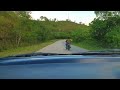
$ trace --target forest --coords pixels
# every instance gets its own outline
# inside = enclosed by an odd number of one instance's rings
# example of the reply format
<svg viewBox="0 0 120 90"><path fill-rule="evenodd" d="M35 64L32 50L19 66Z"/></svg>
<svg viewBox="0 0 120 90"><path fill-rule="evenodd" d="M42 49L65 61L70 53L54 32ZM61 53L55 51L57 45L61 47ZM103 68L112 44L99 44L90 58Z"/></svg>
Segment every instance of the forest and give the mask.
<svg viewBox="0 0 120 90"><path fill-rule="evenodd" d="M42 43L46 41L57 39L72 39L73 43L78 44L84 42L84 44L88 44L88 46L94 44L93 46L93 48L95 44L103 48L120 48L120 11L94 11L94 12L96 15L96 17L88 26L84 24L80 23L79 24L68 19L67 19L64 21L57 21L55 17L53 20L51 19L46 18L48 17L42 16L37 20L33 20L30 14L32 12L28 11L0 11L0 52L14 48L22 47ZM86 45L83 45L84 49L85 48L84 46Z"/></svg>

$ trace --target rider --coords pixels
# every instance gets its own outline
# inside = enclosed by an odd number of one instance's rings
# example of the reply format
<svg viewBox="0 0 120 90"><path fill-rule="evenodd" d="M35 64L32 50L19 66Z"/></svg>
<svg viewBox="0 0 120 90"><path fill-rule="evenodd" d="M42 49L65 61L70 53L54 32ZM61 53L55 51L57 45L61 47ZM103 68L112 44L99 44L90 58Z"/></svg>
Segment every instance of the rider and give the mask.
<svg viewBox="0 0 120 90"><path fill-rule="evenodd" d="M67 45L70 45L71 44L71 40L68 39L66 40L66 47L67 47ZM67 49L67 48L66 48Z"/></svg>

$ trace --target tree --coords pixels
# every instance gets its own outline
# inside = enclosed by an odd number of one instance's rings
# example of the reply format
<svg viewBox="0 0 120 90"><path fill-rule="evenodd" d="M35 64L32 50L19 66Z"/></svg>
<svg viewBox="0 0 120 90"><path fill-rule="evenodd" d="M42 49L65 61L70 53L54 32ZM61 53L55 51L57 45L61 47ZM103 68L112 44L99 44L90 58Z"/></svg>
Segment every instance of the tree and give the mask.
<svg viewBox="0 0 120 90"><path fill-rule="evenodd" d="M43 16L41 16L40 19L42 21L49 21L49 19L47 17Z"/></svg>
<svg viewBox="0 0 120 90"><path fill-rule="evenodd" d="M79 24L82 24L82 22L79 22Z"/></svg>
<svg viewBox="0 0 120 90"><path fill-rule="evenodd" d="M101 42L104 38L104 37L108 30L106 25L106 21L101 20L97 19L93 20L95 21L92 21L90 25L92 29L91 30L91 36L97 40L101 40Z"/></svg>
<svg viewBox="0 0 120 90"><path fill-rule="evenodd" d="M41 16L40 19L42 22L44 20L44 16Z"/></svg>
<svg viewBox="0 0 120 90"><path fill-rule="evenodd" d="M57 19L55 18L53 20L55 23Z"/></svg>
<svg viewBox="0 0 120 90"><path fill-rule="evenodd" d="M31 12L32 11L14 11L18 16L28 19L32 19L31 14L30 16Z"/></svg>
<svg viewBox="0 0 120 90"><path fill-rule="evenodd" d="M97 18L101 20L105 20L109 18L109 17L113 17L120 16L120 11L97 11L93 12L95 13Z"/></svg>

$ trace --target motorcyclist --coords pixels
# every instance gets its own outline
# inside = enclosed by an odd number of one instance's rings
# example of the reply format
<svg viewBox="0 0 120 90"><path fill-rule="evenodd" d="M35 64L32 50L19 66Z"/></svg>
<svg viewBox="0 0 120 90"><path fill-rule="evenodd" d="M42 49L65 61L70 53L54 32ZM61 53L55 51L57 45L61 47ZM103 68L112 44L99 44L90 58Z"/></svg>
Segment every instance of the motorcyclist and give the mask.
<svg viewBox="0 0 120 90"><path fill-rule="evenodd" d="M66 42L66 50L68 46L68 44L71 49L70 43L71 45L71 40L67 39Z"/></svg>

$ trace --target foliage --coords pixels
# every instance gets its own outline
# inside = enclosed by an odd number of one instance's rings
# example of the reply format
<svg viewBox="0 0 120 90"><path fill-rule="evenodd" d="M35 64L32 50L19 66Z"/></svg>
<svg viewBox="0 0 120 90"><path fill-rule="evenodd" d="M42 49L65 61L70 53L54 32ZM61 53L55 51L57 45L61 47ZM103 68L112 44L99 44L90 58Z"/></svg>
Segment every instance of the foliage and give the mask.
<svg viewBox="0 0 120 90"><path fill-rule="evenodd" d="M6 50L9 49L16 48L24 46L27 46L35 44L40 43L53 39L62 39L71 38L71 32L76 29L76 28L80 26L80 24L77 24L71 21L57 21L56 19L50 20L46 17L42 16L41 15L40 20L32 20L31 16L30 15L31 12L29 11L1 11L0 14L0 51Z"/></svg>
<svg viewBox="0 0 120 90"><path fill-rule="evenodd" d="M96 13L95 11L97 18L93 20L90 24L91 30L91 36L99 42L97 43L101 43L103 47L114 48L120 48L120 34L119 36L120 30L119 32L120 28L120 12L118 11L97 11ZM110 17L107 16L109 15Z"/></svg>
<svg viewBox="0 0 120 90"><path fill-rule="evenodd" d="M72 37L73 41L78 42L79 42L90 39L91 38L90 34L89 30L90 31L89 27L85 26L84 27L80 28L82 27L76 28L76 30L72 31Z"/></svg>
<svg viewBox="0 0 120 90"><path fill-rule="evenodd" d="M114 48L120 48L120 26L116 26L118 27L114 27L111 31L106 34L105 39L107 47Z"/></svg>
<svg viewBox="0 0 120 90"><path fill-rule="evenodd" d="M29 11L0 11L0 51L6 50L9 49L21 47L25 46L29 46L35 44L44 42L49 40L56 39L64 39L71 38L75 43L88 42L86 41L92 42L94 39L96 43L103 47L116 48L120 48L120 34L119 36L120 30L120 11L95 11L96 17L89 25L90 26L87 26L81 23L78 24L70 20L62 21L57 21L57 19L55 17L53 20L48 18L44 16L41 16L39 20L33 20L30 15L31 12Z"/></svg>

